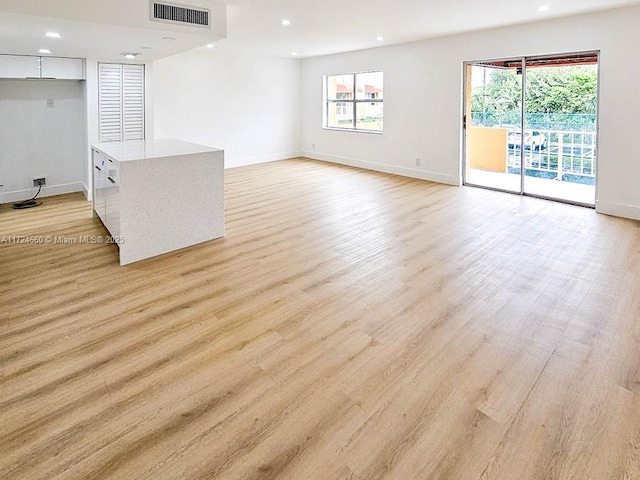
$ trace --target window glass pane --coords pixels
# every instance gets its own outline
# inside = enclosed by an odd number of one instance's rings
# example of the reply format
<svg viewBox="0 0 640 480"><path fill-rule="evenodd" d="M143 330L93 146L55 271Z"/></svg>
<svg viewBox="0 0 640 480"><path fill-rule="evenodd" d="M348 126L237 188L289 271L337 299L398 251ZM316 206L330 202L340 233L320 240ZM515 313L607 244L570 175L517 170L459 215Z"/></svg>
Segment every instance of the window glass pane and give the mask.
<svg viewBox="0 0 640 480"><path fill-rule="evenodd" d="M328 110L327 115L327 127L332 128L353 128L353 102L329 102L327 105Z"/></svg>
<svg viewBox="0 0 640 480"><path fill-rule="evenodd" d="M354 82L353 75L333 75L331 76L327 76L327 100L353 100Z"/></svg>
<svg viewBox="0 0 640 480"><path fill-rule="evenodd" d="M324 128L334 128L383 132L383 72L367 72L351 74L327 75L324 78L325 83Z"/></svg>
<svg viewBox="0 0 640 480"><path fill-rule="evenodd" d="M370 72L367 73L356 74L356 97L358 100L371 99L383 99L383 72Z"/></svg>
<svg viewBox="0 0 640 480"><path fill-rule="evenodd" d="M383 129L383 102L359 102L357 105L357 119L356 128L365 130L382 131Z"/></svg>

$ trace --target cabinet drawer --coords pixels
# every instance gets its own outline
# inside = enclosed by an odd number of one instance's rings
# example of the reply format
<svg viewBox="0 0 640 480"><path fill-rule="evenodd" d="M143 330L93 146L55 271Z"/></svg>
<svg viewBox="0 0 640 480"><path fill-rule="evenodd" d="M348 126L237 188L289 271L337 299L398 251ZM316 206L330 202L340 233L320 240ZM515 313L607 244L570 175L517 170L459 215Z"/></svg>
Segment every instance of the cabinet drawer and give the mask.
<svg viewBox="0 0 640 480"><path fill-rule="evenodd" d="M107 186L111 186L116 185L120 183L120 162L117 162L107 157L107 162L105 165L105 170L107 177Z"/></svg>
<svg viewBox="0 0 640 480"><path fill-rule="evenodd" d="M110 234L115 237L120 236L120 200L119 189L116 185L107 189L106 196L106 217L104 223Z"/></svg>
<svg viewBox="0 0 640 480"><path fill-rule="evenodd" d="M95 150L93 152L93 160L94 166L98 166L102 170L106 170L107 158L101 153Z"/></svg>

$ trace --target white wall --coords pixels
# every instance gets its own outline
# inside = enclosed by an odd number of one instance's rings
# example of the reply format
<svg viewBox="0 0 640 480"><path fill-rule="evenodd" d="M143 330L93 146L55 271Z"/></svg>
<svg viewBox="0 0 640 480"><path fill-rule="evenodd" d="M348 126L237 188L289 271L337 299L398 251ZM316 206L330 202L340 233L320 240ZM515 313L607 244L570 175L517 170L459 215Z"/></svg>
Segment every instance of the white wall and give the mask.
<svg viewBox="0 0 640 480"><path fill-rule="evenodd" d="M47 186L43 188L42 196L59 194L82 190L84 163L84 117L85 113L84 82L74 81L32 80L4 80L0 81L0 184L5 185L0 191L0 203L12 202L29 198L38 190L33 188L33 178L45 177ZM48 98L54 101L54 107L47 107Z"/></svg>
<svg viewBox="0 0 640 480"><path fill-rule="evenodd" d="M225 149L225 166L230 167L299 156L301 135L300 106L301 86L300 82L301 64L300 60L195 50L154 62L154 113L156 138L176 138Z"/></svg>
<svg viewBox="0 0 640 480"><path fill-rule="evenodd" d="M86 105L85 118L86 136L85 150L84 173L84 181L83 190L88 200L92 200L92 181L93 161L91 155L91 145L99 142L99 117L98 113L99 109L98 100L98 80L97 61L90 59L85 59L86 71L86 80L85 97Z"/></svg>
<svg viewBox="0 0 640 480"><path fill-rule="evenodd" d="M304 154L310 157L458 185L461 181L461 128L464 61L591 50L601 50L600 74L599 149L598 193L597 208L600 212L640 219L640 143L637 139L640 129L640 97L638 86L640 75L640 63L633 61L633 48L640 44L640 7L625 9L423 41L407 44L303 60L302 120L303 124L302 147ZM383 135L322 130L322 78L324 74L372 70L383 70L385 75L385 129ZM421 167L415 167L415 158L422 158Z"/></svg>

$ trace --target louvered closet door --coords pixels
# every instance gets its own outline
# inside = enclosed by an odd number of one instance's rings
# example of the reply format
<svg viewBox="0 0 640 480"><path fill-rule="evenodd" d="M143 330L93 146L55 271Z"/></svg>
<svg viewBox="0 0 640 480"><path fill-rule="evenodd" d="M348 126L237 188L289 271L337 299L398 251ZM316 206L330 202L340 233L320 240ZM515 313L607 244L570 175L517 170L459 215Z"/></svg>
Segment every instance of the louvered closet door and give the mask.
<svg viewBox="0 0 640 480"><path fill-rule="evenodd" d="M100 142L135 140L144 140L144 65L127 65L99 63L99 126Z"/></svg>
<svg viewBox="0 0 640 480"><path fill-rule="evenodd" d="M123 65L123 99L124 127L123 136L125 141L132 140L140 140L144 139L144 115L145 111L144 100L144 66L140 65Z"/></svg>
<svg viewBox="0 0 640 480"><path fill-rule="evenodd" d="M117 64L101 64L99 66L99 126L100 142L119 141L122 139L122 126L123 122L122 107L122 66Z"/></svg>

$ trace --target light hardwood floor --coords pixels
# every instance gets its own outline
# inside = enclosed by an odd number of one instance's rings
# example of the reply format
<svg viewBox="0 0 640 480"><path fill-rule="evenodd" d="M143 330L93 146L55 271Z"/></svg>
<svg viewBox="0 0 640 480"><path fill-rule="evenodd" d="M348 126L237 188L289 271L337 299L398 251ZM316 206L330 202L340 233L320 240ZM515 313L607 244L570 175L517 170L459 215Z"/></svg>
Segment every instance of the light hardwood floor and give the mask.
<svg viewBox="0 0 640 480"><path fill-rule="evenodd" d="M116 246L91 244L10 244L7 237L17 235L76 237L106 234L80 193L48 199L36 210L0 209L0 301L0 479L360 479L542 479L640 479L640 223L598 215L592 210L470 188L457 188L300 159L226 171L226 238L125 267L118 267Z"/></svg>

